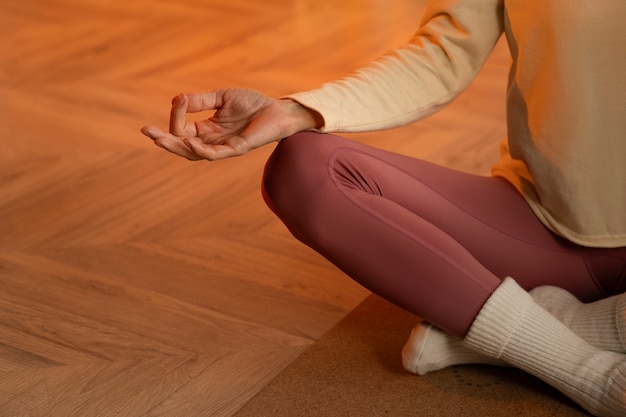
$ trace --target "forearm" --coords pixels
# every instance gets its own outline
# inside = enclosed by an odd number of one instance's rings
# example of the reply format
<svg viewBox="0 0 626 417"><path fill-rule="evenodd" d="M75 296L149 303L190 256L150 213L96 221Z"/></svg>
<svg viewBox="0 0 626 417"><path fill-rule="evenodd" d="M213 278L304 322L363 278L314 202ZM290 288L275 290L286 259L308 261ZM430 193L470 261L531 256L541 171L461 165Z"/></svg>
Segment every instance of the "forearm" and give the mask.
<svg viewBox="0 0 626 417"><path fill-rule="evenodd" d="M323 131L332 132L352 132L376 130L401 126L426 117L446 106L463 91L477 74L504 29L500 12L501 0L442 0L432 1L424 18L424 23L410 43L389 53L375 62L344 79L328 83L315 90L294 94L289 97L318 112L324 120Z"/></svg>

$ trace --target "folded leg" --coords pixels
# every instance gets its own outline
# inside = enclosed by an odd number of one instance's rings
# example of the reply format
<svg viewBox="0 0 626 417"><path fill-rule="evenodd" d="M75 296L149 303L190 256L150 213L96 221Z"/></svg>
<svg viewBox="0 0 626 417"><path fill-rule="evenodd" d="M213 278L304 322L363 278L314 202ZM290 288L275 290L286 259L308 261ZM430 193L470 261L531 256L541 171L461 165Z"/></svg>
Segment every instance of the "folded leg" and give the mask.
<svg viewBox="0 0 626 417"><path fill-rule="evenodd" d="M513 276L522 287L529 289L542 285L555 285L566 289L581 299L589 301L602 298L607 292L589 269L585 249L572 244L548 231L537 219L518 192L504 180L463 173L413 158L388 152L332 135L301 133L282 141L268 161L263 182L263 192L269 206L297 238L320 253L362 285L394 303L459 337L465 335L480 309L505 276Z"/></svg>

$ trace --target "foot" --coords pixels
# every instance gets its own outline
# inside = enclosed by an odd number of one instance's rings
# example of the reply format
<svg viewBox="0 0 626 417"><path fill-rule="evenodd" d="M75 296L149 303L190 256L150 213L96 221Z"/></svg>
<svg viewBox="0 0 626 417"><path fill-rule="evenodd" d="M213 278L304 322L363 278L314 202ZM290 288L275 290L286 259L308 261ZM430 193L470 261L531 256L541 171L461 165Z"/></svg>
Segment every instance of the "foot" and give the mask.
<svg viewBox="0 0 626 417"><path fill-rule="evenodd" d="M462 339L443 331L427 322L422 322L414 328L402 351L402 360L404 368L411 373L422 375L454 365L479 364L507 366L504 362L476 353L463 344Z"/></svg>
<svg viewBox="0 0 626 417"><path fill-rule="evenodd" d="M534 289L529 292L535 302L549 312L581 338L593 346L605 351L626 354L626 346L622 341L620 334L620 326L624 327L624 318L619 316L619 311L624 309L619 307L620 300L625 298L621 295L607 298L588 304L582 302L567 291L561 288L550 286L542 286ZM621 331L626 333L625 328Z"/></svg>

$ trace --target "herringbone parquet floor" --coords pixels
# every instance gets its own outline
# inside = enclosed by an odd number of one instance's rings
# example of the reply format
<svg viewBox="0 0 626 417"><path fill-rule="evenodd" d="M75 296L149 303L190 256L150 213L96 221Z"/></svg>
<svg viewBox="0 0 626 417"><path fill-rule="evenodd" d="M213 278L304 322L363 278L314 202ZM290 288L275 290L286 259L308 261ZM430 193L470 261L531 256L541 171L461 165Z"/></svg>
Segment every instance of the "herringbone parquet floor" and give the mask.
<svg viewBox="0 0 626 417"><path fill-rule="evenodd" d="M368 294L313 252L295 241L263 204L259 190L260 175L270 147L229 161L190 163L159 150L138 133L143 124L167 125L170 98L179 93L232 86L255 88L275 96L312 87L345 74L409 38L419 22L425 0L315 0L2 0L0 4L0 373L0 416L102 417L117 416L229 416ZM499 49L469 92L445 112L417 125L385 133L359 135L359 140L475 172L485 172L497 155L496 143L504 133L502 102L508 59Z"/></svg>

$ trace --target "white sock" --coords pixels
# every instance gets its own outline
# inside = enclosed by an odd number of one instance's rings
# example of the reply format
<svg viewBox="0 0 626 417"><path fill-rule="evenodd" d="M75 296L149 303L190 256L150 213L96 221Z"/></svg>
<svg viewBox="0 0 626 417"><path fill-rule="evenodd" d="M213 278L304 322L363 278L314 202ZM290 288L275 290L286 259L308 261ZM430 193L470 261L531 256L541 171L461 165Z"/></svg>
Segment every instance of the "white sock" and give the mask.
<svg viewBox="0 0 626 417"><path fill-rule="evenodd" d="M474 321L464 341L468 347L495 359L501 359L537 377L556 388L590 412L599 417L626 417L626 355L603 351L592 346L579 337L557 319L533 301L532 297L510 278L506 278L485 304Z"/></svg>
<svg viewBox="0 0 626 417"><path fill-rule="evenodd" d="M551 286L542 286L529 291L535 302L545 309L567 326L571 330L590 344L600 349L620 353L626 353L626 295L620 295L587 304L581 302L566 290ZM422 322L414 328L402 351L402 361L405 369L410 372L421 375L455 365L476 364L508 366L505 362L487 357L475 352L464 345L462 339L441 330L427 322Z"/></svg>
<svg viewBox="0 0 626 417"><path fill-rule="evenodd" d="M600 349L620 353L626 353L626 346L620 338L620 326L623 333L626 333L624 322L624 307L619 311L618 302L626 303L625 296L619 295L586 304L581 302L573 295L561 288L550 286L543 286L534 289L529 292L537 304L541 306L557 318L579 336L592 345Z"/></svg>
<svg viewBox="0 0 626 417"><path fill-rule="evenodd" d="M402 350L402 362L405 369L412 373L422 375L454 365L475 364L509 366L505 362L485 356L470 349L464 345L463 340L436 327L426 322L420 322L412 331L408 340Z"/></svg>

